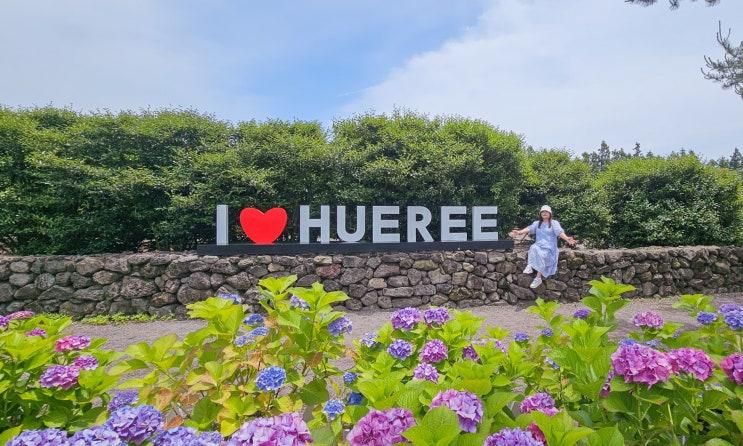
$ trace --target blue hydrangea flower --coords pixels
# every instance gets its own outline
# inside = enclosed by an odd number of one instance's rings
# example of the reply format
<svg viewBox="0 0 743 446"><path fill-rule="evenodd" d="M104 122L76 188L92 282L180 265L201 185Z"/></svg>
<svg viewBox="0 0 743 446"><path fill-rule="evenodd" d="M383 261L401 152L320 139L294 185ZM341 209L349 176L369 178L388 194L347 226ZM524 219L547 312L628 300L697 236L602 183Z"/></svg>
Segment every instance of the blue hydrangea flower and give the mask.
<svg viewBox="0 0 743 446"><path fill-rule="evenodd" d="M720 306L719 311L724 314L728 312L735 311L739 311L743 310L743 309L740 305L734 304L724 304Z"/></svg>
<svg viewBox="0 0 743 446"><path fill-rule="evenodd" d="M638 342L630 338L624 338L619 341L619 346L627 346L632 345L637 343Z"/></svg>
<svg viewBox="0 0 743 446"><path fill-rule="evenodd" d="M189 427L179 426L160 433L154 438L153 442L154 446L189 446L195 442L197 438L197 434L195 429Z"/></svg>
<svg viewBox="0 0 743 446"><path fill-rule="evenodd" d="M578 319L586 319L590 314L591 310L590 310L586 308L582 308L575 311L573 316Z"/></svg>
<svg viewBox="0 0 743 446"><path fill-rule="evenodd" d="M103 426L96 426L80 431L73 435L69 442L69 446L125 446L125 444L120 438L117 433Z"/></svg>
<svg viewBox="0 0 743 446"><path fill-rule="evenodd" d="M271 366L260 371L257 376L256 381L256 386L262 391L274 391L280 389L283 385L286 379L286 372L283 368L276 366Z"/></svg>
<svg viewBox="0 0 743 446"><path fill-rule="evenodd" d="M360 341L362 345L363 345L368 348L373 348L380 344L376 341L377 335L378 334L371 332L364 334Z"/></svg>
<svg viewBox="0 0 743 446"><path fill-rule="evenodd" d="M247 336L246 335L242 335L235 338L234 343L237 347L242 347L246 345L251 339Z"/></svg>
<svg viewBox="0 0 743 446"><path fill-rule="evenodd" d="M238 294L230 293L220 293L219 292L218 297L227 300L229 300L236 304L240 304L242 303L242 299Z"/></svg>
<svg viewBox="0 0 743 446"><path fill-rule="evenodd" d="M249 339L253 339L260 336L264 336L268 335L269 331L268 328L262 326L256 328L251 331L247 335Z"/></svg>
<svg viewBox="0 0 743 446"><path fill-rule="evenodd" d="M396 339L390 345L387 350L390 355L397 359L403 360L409 357L413 352L414 348L412 344L404 340Z"/></svg>
<svg viewBox="0 0 743 446"><path fill-rule="evenodd" d="M113 412L124 406L130 406L136 402L138 398L138 391L134 390L127 390L118 392L111 400L108 405L108 411Z"/></svg>
<svg viewBox="0 0 743 446"><path fill-rule="evenodd" d="M143 405L134 407L123 407L112 413L108 420L105 422L104 426L117 433L122 440L126 442L132 442L138 445L142 443L162 428L164 421L163 415L153 407L148 405Z"/></svg>
<svg viewBox="0 0 743 446"><path fill-rule="evenodd" d="M525 333L521 332L519 332L515 334L514 339L517 342L526 342L529 340L529 336Z"/></svg>
<svg viewBox="0 0 743 446"><path fill-rule="evenodd" d="M697 321L702 325L709 325L713 323L717 320L717 314L709 312L700 312L697 316Z"/></svg>
<svg viewBox="0 0 743 446"><path fill-rule="evenodd" d="M363 402L364 397L361 393L357 392L351 392L348 397L347 399L348 405L361 405Z"/></svg>
<svg viewBox="0 0 743 446"><path fill-rule="evenodd" d="M343 316L331 322L328 326L328 331L334 336L339 336L345 333L350 333L352 330L352 323L347 317Z"/></svg>
<svg viewBox="0 0 743 446"><path fill-rule="evenodd" d="M733 330L741 330L743 327L743 310L739 309L728 311L728 312L724 313L724 320L727 325Z"/></svg>
<svg viewBox="0 0 743 446"><path fill-rule="evenodd" d="M657 349L661 344L660 340L656 339L653 339L646 342L645 341L645 345L652 347Z"/></svg>
<svg viewBox="0 0 743 446"><path fill-rule="evenodd" d="M262 326L264 323L264 317L260 314L256 313L252 313L244 319L243 323L250 326Z"/></svg>
<svg viewBox="0 0 743 446"><path fill-rule="evenodd" d="M554 334L552 329L550 328L545 328L541 331L541 335L544 337L552 337L553 335Z"/></svg>
<svg viewBox="0 0 743 446"><path fill-rule="evenodd" d="M301 310L308 310L309 308L309 304L304 299L297 297L299 296L292 295L290 298L290 306L294 308L297 308Z"/></svg>
<svg viewBox="0 0 743 446"><path fill-rule="evenodd" d="M22 432L8 442L6 446L68 446L68 441L67 434L63 431L56 429L45 429L41 430L27 430Z"/></svg>
<svg viewBox="0 0 743 446"><path fill-rule="evenodd" d="M551 367L556 370L560 368L560 366L552 359L548 357L545 358L545 363L549 365Z"/></svg>
<svg viewBox="0 0 743 446"><path fill-rule="evenodd" d="M351 372L345 372L343 375L343 379L345 383L349 385L353 383L357 380L357 376L355 373Z"/></svg>
<svg viewBox="0 0 743 446"><path fill-rule="evenodd" d="M325 403L324 408L323 406L323 411L327 416L330 421L334 419L345 411L345 404L341 400L337 399L331 399Z"/></svg>
<svg viewBox="0 0 743 446"><path fill-rule="evenodd" d="M210 431L204 432L198 435L197 439L188 446L221 446L224 442L223 438L219 432Z"/></svg>

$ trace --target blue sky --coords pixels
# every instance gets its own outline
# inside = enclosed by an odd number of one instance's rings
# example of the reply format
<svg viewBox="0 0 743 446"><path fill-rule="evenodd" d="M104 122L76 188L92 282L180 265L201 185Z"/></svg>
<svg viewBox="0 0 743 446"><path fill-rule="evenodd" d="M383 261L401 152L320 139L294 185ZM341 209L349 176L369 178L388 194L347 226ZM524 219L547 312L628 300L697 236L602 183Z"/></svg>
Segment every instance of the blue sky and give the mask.
<svg viewBox="0 0 743 446"><path fill-rule="evenodd" d="M628 5L622 0L570 0L366 1L179 1L5 0L0 13L0 103L12 106L55 104L81 110L173 107L194 108L232 121L269 118L318 120L328 125L335 119L366 111L389 112L397 106L431 114L456 114L486 120L503 129L515 131L534 147L561 147L578 153L597 147L603 138L612 146L630 148L637 142L658 154L685 147L713 157L729 154L735 146L743 148L743 100L700 76L704 55L719 55L714 36L719 20L733 29L733 37L743 41L743 1L724 0L715 8L686 1L678 11L670 11L663 0L650 9Z"/></svg>

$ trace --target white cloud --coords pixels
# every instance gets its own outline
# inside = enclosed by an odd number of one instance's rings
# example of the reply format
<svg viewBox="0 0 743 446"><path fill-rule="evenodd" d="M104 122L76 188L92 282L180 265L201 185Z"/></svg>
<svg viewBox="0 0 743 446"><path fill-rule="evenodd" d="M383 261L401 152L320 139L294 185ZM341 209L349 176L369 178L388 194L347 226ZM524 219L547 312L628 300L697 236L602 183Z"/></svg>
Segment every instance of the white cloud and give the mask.
<svg viewBox="0 0 743 446"><path fill-rule="evenodd" d="M135 109L151 107L193 107L218 114L229 114L236 108L243 110L257 105L257 98L227 95L219 79L230 82L231 78L218 72L229 58L223 49L198 38L198 34L188 28L196 23L183 17L178 4L140 0L112 1L79 0L73 1L34 0L19 2L5 2L0 17L0 104L12 106L46 105L67 106L82 110L101 109Z"/></svg>
<svg viewBox="0 0 743 446"><path fill-rule="evenodd" d="M656 153L666 153L683 147L701 152L710 157L729 155L735 146L743 147L743 101L736 95L703 78L700 72L704 55L719 55L714 36L719 19L743 36L743 23L725 23L725 18L743 17L743 3L724 2L719 6L710 8L698 3L687 3L678 11L669 11L662 3L649 9L628 5L620 0L504 0L492 2L475 27L435 50L411 57L405 64L392 70L382 82L369 88L341 110L343 114L367 110L388 111L397 106L433 114L456 114L484 119L501 127L524 135L528 143L538 147L565 147L578 152L596 148L603 138L613 147L633 148L635 140Z"/></svg>

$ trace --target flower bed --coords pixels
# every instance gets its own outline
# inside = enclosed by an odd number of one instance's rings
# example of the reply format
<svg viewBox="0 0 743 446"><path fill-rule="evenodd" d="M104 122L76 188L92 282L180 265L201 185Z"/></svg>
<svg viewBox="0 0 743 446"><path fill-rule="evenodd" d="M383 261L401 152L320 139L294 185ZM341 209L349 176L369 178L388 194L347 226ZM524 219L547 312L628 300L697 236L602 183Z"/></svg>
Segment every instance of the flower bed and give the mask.
<svg viewBox="0 0 743 446"><path fill-rule="evenodd" d="M623 339L615 338L616 314L627 302L620 296L634 288L605 279L594 281L582 308L569 318L558 313L559 303L539 300L529 310L542 318L543 325L537 337L482 326L482 320L467 312L439 308L398 310L377 332L362 334L349 349L344 339L353 331L350 320L333 308L348 298L343 292L325 292L319 283L309 288L293 287L295 277L264 279L260 284L262 313L246 314L238 296L225 295L189 305L190 317L204 319L208 325L180 339L173 335L130 346L123 355L100 349L101 341L61 333L70 320L53 320L23 312L0 318L0 393L3 398L0 441L12 445L266 445L516 445L743 445L743 309L735 304L714 308L710 296L682 295L677 305L691 312L699 325L686 328L650 312L635 315L636 330ZM354 358L353 368L342 370L337 364L344 357ZM113 387L134 389L113 394Z"/></svg>

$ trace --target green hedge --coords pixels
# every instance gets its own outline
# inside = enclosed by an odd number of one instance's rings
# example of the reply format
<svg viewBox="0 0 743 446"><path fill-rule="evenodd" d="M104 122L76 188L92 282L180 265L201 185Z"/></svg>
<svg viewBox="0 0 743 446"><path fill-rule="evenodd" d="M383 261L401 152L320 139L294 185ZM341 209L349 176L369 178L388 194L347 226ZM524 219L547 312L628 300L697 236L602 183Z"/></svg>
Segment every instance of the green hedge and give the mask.
<svg viewBox="0 0 743 446"><path fill-rule="evenodd" d="M213 241L215 204L228 204L232 210L231 221L236 223L238 210L245 206L297 208L298 204L418 204L433 207L445 204L498 204L502 235L512 226L529 224L541 204L550 203L568 231L597 246L616 245L719 243L741 243L741 178L729 170L705 166L695 158L640 158L614 163L597 178L588 165L564 151L533 151L525 148L521 137L480 121L456 117L432 118L404 111L388 115L367 114L337 121L327 131L317 122L280 121L228 123L191 111L82 114L63 109L40 108L27 110L0 109L0 247L17 254L113 252L140 248L183 249ZM669 209L676 209L681 222L667 218ZM234 241L242 236L237 223L230 234ZM288 234L296 230L296 221L290 220Z"/></svg>

